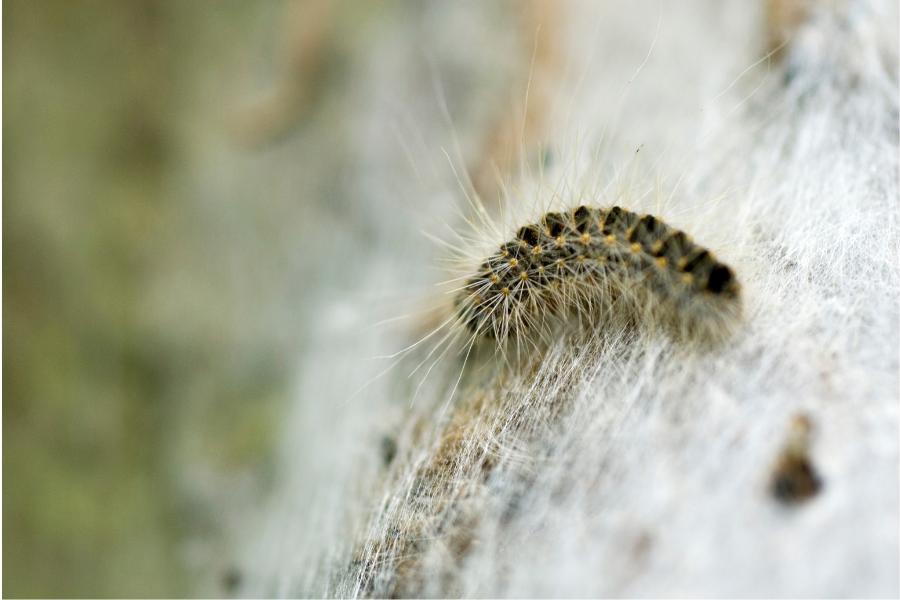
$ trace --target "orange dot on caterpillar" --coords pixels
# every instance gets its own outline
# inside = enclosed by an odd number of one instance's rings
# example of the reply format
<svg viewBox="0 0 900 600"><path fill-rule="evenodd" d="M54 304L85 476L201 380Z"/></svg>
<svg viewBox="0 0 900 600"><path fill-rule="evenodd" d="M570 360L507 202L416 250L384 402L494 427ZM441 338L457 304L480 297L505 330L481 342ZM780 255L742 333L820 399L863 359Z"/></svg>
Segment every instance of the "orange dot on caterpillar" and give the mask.
<svg viewBox="0 0 900 600"><path fill-rule="evenodd" d="M538 222L521 227L514 238L484 260L477 271L458 292L455 303L458 319L477 337L492 337L500 341L538 331L546 331L552 321L574 316L582 323L600 324L614 320L660 324L677 335L717 338L730 331L740 314L740 287L731 268L715 259L708 250L694 243L684 232L667 225L652 215L640 215L616 206L609 208L581 206L566 212L547 212Z"/></svg>

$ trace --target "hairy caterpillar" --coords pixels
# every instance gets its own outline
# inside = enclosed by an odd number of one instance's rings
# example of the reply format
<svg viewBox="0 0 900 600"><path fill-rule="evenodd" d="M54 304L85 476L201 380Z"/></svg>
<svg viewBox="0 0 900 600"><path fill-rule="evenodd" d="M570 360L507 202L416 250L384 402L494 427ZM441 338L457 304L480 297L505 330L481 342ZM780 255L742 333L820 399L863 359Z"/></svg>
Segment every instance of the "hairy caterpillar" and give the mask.
<svg viewBox="0 0 900 600"><path fill-rule="evenodd" d="M581 320L593 321L621 316L657 318L678 334L712 336L721 334L740 312L740 287L731 268L717 261L710 251L696 244L683 232L667 225L652 215L640 215L617 206L607 209L582 205L570 211L545 213L539 223L521 226L514 240L505 243L482 263L477 274L468 280L456 297L457 316L476 337L489 336L501 341L532 331L545 332L553 317L575 315Z"/></svg>

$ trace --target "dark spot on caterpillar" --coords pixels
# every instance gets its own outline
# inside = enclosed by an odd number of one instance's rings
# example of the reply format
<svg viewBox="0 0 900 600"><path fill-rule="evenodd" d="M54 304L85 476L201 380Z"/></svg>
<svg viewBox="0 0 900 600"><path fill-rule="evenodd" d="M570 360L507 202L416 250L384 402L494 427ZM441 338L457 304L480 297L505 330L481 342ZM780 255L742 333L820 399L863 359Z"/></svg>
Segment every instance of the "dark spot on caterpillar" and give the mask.
<svg viewBox="0 0 900 600"><path fill-rule="evenodd" d="M619 231L624 231L626 228L624 224L624 219L623 215L624 211L618 206L614 206L605 216L603 223L602 234L607 235L613 234Z"/></svg>
<svg viewBox="0 0 900 600"><path fill-rule="evenodd" d="M591 211L585 206L580 206L573 213L576 228L579 233L586 233L591 217Z"/></svg>
<svg viewBox="0 0 900 600"><path fill-rule="evenodd" d="M540 238L540 234L537 228L532 225L521 227L517 235L517 237L529 245L534 246L538 245Z"/></svg>
<svg viewBox="0 0 900 600"><path fill-rule="evenodd" d="M624 234L639 218L636 214L625 210L615 205L606 215L604 219L602 233L606 235Z"/></svg>
<svg viewBox="0 0 900 600"><path fill-rule="evenodd" d="M663 232L664 228L656 218L651 215L643 215L633 229L629 237L629 241L641 243L645 250L649 252L653 244Z"/></svg>
<svg viewBox="0 0 900 600"><path fill-rule="evenodd" d="M543 220L544 225L550 237L554 238L560 235L565 229L565 219L560 213L547 213Z"/></svg>
<svg viewBox="0 0 900 600"><path fill-rule="evenodd" d="M686 261L682 270L685 272L699 274L697 272L710 263L712 263L712 260L707 250L702 249Z"/></svg>
<svg viewBox="0 0 900 600"><path fill-rule="evenodd" d="M658 251L653 254L656 256L662 256L674 264L682 257L688 254L691 249L691 243L686 234L681 231L676 231L663 240Z"/></svg>
<svg viewBox="0 0 900 600"><path fill-rule="evenodd" d="M727 288L732 280L733 276L731 269L726 266L718 263L711 271L707 283L707 290L715 294L721 293L723 291Z"/></svg>

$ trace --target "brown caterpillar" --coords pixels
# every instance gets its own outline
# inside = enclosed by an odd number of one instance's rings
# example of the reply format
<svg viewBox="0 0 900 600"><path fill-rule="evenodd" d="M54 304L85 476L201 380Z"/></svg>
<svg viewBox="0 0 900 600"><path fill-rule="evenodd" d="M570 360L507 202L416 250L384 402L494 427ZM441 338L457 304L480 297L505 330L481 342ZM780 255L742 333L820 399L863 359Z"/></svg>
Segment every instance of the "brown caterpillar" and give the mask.
<svg viewBox="0 0 900 600"><path fill-rule="evenodd" d="M740 314L740 287L731 268L717 261L710 251L696 244L683 232L671 227L651 215L640 215L616 206L609 209L581 206L566 212L547 212L538 223L522 226L513 240L505 243L481 264L476 275L468 279L455 300L457 319L466 326L475 339L490 336L501 342L528 332L547 332L552 320L573 316L587 322L660 322L676 335L718 337L725 333Z"/></svg>

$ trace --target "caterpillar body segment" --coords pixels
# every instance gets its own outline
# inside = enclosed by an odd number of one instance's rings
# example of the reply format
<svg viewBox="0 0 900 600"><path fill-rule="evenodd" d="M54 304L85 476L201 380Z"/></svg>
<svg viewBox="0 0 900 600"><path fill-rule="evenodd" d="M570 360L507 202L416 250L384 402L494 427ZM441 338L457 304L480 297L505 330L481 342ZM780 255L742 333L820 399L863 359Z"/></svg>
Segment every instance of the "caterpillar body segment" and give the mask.
<svg viewBox="0 0 900 600"><path fill-rule="evenodd" d="M717 260L708 249L694 243L687 234L648 214L642 215L617 207L600 208L582 205L570 211L545 213L539 222L520 227L515 238L501 245L497 252L487 257L459 291L455 303L458 318L475 337L492 337L499 341L548 331L553 321L577 316L579 323L595 326L611 321L659 324L678 336L716 338L728 332L740 313L740 287L731 268Z"/></svg>

